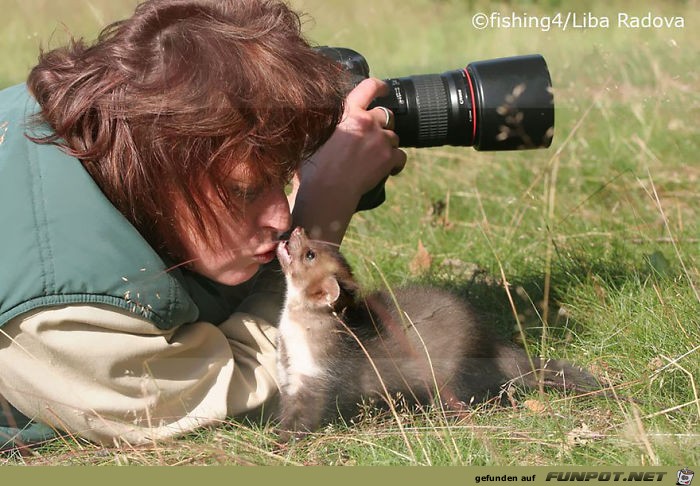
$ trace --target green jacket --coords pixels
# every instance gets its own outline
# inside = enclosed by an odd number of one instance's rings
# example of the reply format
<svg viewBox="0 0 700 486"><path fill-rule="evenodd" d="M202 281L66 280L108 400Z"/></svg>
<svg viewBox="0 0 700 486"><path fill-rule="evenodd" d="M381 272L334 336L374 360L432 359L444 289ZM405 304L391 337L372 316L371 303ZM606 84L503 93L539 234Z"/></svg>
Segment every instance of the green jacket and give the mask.
<svg viewBox="0 0 700 486"><path fill-rule="evenodd" d="M150 321L159 328L166 329L200 320L218 324L232 314L247 291L244 287L225 287L186 271L172 270L127 220L106 198L78 160L64 153L54 145L42 145L31 142L25 135L40 133L27 123L40 109L23 84L0 91L0 278L0 326L23 313L46 306L74 304L105 304L133 313ZM31 442L52 435L50 429L30 421L15 410L5 414L0 402L0 448L21 429L20 439Z"/></svg>

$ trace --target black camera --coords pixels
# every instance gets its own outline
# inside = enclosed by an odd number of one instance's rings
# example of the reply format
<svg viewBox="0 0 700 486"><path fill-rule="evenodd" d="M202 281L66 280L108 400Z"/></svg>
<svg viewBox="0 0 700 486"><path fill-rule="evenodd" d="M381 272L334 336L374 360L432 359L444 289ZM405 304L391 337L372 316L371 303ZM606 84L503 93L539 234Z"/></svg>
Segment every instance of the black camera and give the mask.
<svg viewBox="0 0 700 486"><path fill-rule="evenodd" d="M394 113L394 128L402 147L426 147L447 145L472 146L479 151L516 150L546 148L551 145L554 127L554 106L551 80L545 59L536 54L473 62L463 68L436 74L425 74L384 80L390 87L389 95L375 99L369 107L384 106ZM323 46L314 48L322 54L340 64L349 75L350 88L369 76L369 67L365 58L353 49ZM370 209L384 201L383 184L363 197L359 209Z"/></svg>

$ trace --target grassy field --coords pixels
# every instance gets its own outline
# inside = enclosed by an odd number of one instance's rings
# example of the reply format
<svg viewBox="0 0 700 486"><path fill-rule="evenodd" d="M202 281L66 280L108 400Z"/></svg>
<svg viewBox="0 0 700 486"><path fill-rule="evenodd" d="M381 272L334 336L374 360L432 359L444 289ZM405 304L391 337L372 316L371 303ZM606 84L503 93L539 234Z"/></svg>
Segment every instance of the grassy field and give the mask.
<svg viewBox="0 0 700 486"><path fill-rule="evenodd" d="M345 1L299 0L292 3L315 19L306 22L308 37L317 43L352 47L365 54L376 77L446 71L479 59L538 52L547 58L555 89L556 123L554 143L549 150L507 153L480 153L468 148L410 149L407 170L387 183L388 201L379 209L356 216L343 248L367 287L421 281L455 289L487 315L505 334L524 335L532 352L569 359L588 368L610 384L619 396L637 399L587 398L535 393L520 397L512 408L481 407L461 418L447 418L438 413L386 416L369 413L358 424L333 426L285 449L278 448L271 424L228 423L166 444L107 450L79 441L49 443L27 457L0 457L0 464L233 464L608 465L691 465L700 463L700 139L699 4L696 0L657 3L584 1L576 3L577 13L610 18L609 28L474 29L471 18L476 12L540 16L572 11L556 2L498 3L441 0ZM5 54L0 62L0 87L21 81L35 59L38 44L60 43L68 31L92 36L99 25L127 13L135 2L6 0L10 7L0 36ZM643 16L650 12L657 16L683 16L684 28L632 28L616 25L619 11Z"/></svg>

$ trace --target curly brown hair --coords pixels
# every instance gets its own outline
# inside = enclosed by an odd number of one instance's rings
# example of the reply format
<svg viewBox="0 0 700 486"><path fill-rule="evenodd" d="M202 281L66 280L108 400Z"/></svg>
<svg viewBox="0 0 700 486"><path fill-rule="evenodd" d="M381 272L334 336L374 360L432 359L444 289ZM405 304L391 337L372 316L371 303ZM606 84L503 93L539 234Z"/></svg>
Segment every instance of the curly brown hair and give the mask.
<svg viewBox="0 0 700 486"><path fill-rule="evenodd" d="M67 45L41 54L26 83L41 107L39 117L53 128L53 135L33 138L38 143L55 143L80 161L108 198L132 223L157 251L175 260L187 257L179 232L183 220L190 222L187 228L207 241L221 234L212 207L212 201L230 207L234 216L246 199L230 191L230 176L242 168L257 187L286 182L303 161L330 137L342 114L344 93L340 67L314 51L302 35L300 16L278 0L149 0L139 5L131 17L107 26L91 46L76 38ZM183 200L188 214L176 214ZM211 200L211 187L219 200Z"/></svg>

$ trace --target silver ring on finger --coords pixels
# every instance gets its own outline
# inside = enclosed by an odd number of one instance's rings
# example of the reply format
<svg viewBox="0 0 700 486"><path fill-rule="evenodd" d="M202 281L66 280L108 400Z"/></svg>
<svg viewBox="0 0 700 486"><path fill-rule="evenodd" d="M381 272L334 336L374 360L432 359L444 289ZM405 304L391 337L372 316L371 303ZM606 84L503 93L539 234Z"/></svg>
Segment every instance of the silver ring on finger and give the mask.
<svg viewBox="0 0 700 486"><path fill-rule="evenodd" d="M384 112L385 116L385 120L382 126L382 128L386 129L390 129L389 128L391 124L391 112L388 108L381 106L376 107L380 109Z"/></svg>

